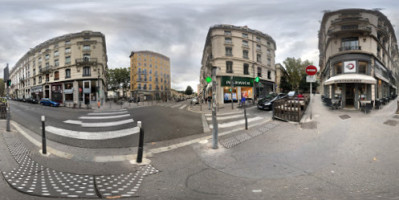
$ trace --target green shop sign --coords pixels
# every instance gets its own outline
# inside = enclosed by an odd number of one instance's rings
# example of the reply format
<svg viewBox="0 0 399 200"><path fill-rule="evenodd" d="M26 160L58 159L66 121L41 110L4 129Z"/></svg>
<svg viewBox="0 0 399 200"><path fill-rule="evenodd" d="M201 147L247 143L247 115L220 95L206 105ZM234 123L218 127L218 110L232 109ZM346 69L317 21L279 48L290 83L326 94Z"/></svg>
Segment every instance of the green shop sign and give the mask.
<svg viewBox="0 0 399 200"><path fill-rule="evenodd" d="M234 87L240 86L249 87L253 87L253 80L255 79L251 78L237 77L233 77L233 83ZM223 76L221 80L221 86L231 86L230 77L228 76Z"/></svg>

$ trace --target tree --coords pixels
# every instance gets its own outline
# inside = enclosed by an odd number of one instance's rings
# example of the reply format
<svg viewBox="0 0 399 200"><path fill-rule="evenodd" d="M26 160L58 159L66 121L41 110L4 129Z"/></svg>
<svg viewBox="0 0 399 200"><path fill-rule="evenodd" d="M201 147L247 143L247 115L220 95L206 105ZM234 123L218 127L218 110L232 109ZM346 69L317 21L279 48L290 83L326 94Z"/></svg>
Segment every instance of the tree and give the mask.
<svg viewBox="0 0 399 200"><path fill-rule="evenodd" d="M0 79L0 97L5 96L5 84L3 79Z"/></svg>
<svg viewBox="0 0 399 200"><path fill-rule="evenodd" d="M186 91L185 89L185 94L188 95L192 95L193 93L193 88L192 90L191 86L187 86Z"/></svg>
<svg viewBox="0 0 399 200"><path fill-rule="evenodd" d="M307 60L306 60L302 62L300 58L299 59L295 59L294 57L292 58L288 58L283 62L285 66L288 76L288 81L291 85L293 90L298 91L301 79L306 72L305 71L306 66L310 65L313 63Z"/></svg>
<svg viewBox="0 0 399 200"><path fill-rule="evenodd" d="M291 90L292 88L291 84L289 83L287 79L288 79L288 77L285 73L281 78L280 83L280 91L284 93L285 92L287 92Z"/></svg>
<svg viewBox="0 0 399 200"><path fill-rule="evenodd" d="M130 73L128 69L129 68L117 68L113 69L109 69L108 72L107 80L108 82L108 89L114 91L114 92L119 89L122 89L123 93L123 97L125 97L125 93L130 87Z"/></svg>

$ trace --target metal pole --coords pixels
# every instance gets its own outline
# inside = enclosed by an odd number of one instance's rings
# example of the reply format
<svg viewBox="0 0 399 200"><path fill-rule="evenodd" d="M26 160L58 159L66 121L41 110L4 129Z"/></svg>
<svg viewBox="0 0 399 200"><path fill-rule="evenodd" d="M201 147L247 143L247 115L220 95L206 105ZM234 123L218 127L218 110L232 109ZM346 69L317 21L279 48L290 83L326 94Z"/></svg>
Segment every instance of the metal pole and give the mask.
<svg viewBox="0 0 399 200"><path fill-rule="evenodd" d="M233 76L230 77L231 87L231 102L232 104L231 103L232 111L234 109L233 100Z"/></svg>
<svg viewBox="0 0 399 200"><path fill-rule="evenodd" d="M248 122L246 112L245 100L243 103L244 105L243 104L244 108L244 112L245 124L245 129L248 130Z"/></svg>
<svg viewBox="0 0 399 200"><path fill-rule="evenodd" d="M213 149L218 149L218 125L216 115L217 114L216 111L216 73L217 67L213 66L212 69L212 119L213 127L212 131L213 139Z"/></svg>
<svg viewBox="0 0 399 200"><path fill-rule="evenodd" d="M143 153L144 135L144 130L143 130L141 121L139 121L138 120L137 125L140 129L139 138L139 142L137 158L136 162L139 163L143 162L142 161Z"/></svg>
<svg viewBox="0 0 399 200"><path fill-rule="evenodd" d="M310 82L310 118L312 121L312 82Z"/></svg>
<svg viewBox="0 0 399 200"><path fill-rule="evenodd" d="M47 153L46 142L45 127L45 116L43 115L41 116L42 126L42 153L45 154Z"/></svg>
<svg viewBox="0 0 399 200"><path fill-rule="evenodd" d="M7 81L6 85L7 83L7 104L6 113L7 111L6 116L7 120L6 125L6 131L9 132L10 132L10 105L8 101L9 93L9 89L8 80L5 81Z"/></svg>

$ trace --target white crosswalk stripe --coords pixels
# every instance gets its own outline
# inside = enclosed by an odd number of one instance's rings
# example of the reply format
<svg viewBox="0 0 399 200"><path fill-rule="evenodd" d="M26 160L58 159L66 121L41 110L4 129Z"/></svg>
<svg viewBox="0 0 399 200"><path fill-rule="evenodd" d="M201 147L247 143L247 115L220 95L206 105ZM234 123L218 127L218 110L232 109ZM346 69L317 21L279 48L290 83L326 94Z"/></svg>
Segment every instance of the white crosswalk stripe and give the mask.
<svg viewBox="0 0 399 200"><path fill-rule="evenodd" d="M179 109L183 109L188 105L184 105L179 108Z"/></svg>
<svg viewBox="0 0 399 200"><path fill-rule="evenodd" d="M81 119L93 119L91 120L100 119L114 119L128 117L131 115L129 114L122 114L124 115L120 115L104 116L82 116L78 118Z"/></svg>
<svg viewBox="0 0 399 200"><path fill-rule="evenodd" d="M218 128L226 128L235 126L245 124L245 119L242 119L238 120L230 122L222 123L218 123ZM251 117L253 118L248 118L247 121L249 122L258 121L256 120L261 120L264 118L260 117ZM209 126L210 129L213 129L213 125L211 123Z"/></svg>

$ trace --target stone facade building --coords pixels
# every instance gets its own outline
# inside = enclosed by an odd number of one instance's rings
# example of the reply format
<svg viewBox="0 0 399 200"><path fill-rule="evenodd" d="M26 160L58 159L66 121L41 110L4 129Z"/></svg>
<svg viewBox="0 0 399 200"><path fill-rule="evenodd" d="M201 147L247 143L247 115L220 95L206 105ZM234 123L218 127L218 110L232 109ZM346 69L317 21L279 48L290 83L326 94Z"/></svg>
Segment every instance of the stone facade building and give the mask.
<svg viewBox="0 0 399 200"><path fill-rule="evenodd" d="M399 74L398 62L399 60L397 41L393 27L387 17L378 10L350 9L345 9L325 13L322 20L319 35L319 43L321 75L320 74L321 85L320 90L323 95L329 98L341 98L344 107L358 109L361 103L361 100L373 102L380 99L391 96L397 93Z"/></svg>
<svg viewBox="0 0 399 200"><path fill-rule="evenodd" d="M216 94L217 103L221 104L233 101L238 101L244 96L249 99L275 91L275 56L276 44L274 40L268 35L259 31L251 29L245 26L223 25L217 25L210 27L208 32L203 52L202 63L200 74L200 97L205 98L211 95L211 84L206 82L206 78L211 76L212 66L217 67L216 78L217 79ZM260 78L259 84L253 81L256 77ZM231 78L233 81L233 86L231 89Z"/></svg>
<svg viewBox="0 0 399 200"><path fill-rule="evenodd" d="M84 104L96 104L99 100L101 104L105 99L106 87L107 57L105 37L101 32L83 31L82 32L69 34L54 38L40 44L28 51L16 64L12 69L10 73L10 78L12 82L10 93L12 97L21 99L32 98L39 100L42 98L48 98L61 104L67 106L78 106Z"/></svg>

